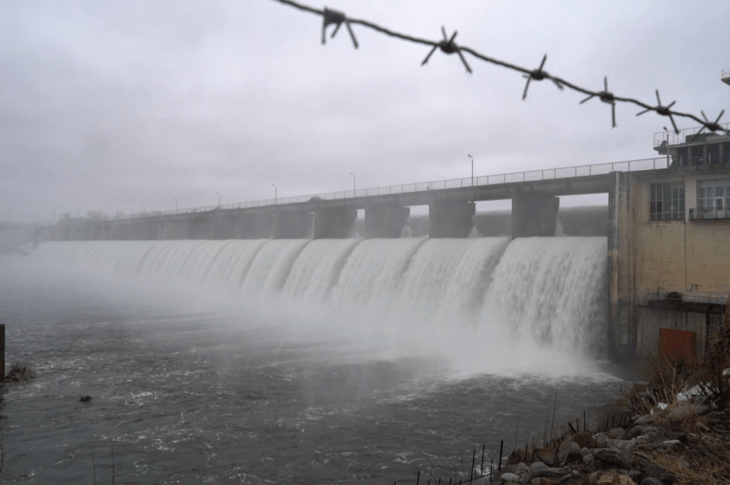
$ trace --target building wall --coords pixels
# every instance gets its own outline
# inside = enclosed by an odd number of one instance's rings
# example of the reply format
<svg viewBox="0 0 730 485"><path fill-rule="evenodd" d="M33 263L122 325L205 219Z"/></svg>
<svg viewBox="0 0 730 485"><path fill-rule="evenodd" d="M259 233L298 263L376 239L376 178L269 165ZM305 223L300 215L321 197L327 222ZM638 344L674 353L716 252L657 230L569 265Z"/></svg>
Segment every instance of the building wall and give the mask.
<svg viewBox="0 0 730 485"><path fill-rule="evenodd" d="M685 299L723 303L730 293L730 219L716 220L689 220L689 210L697 206L697 180L730 177L730 168L723 171L678 173L658 177L642 176L637 182L637 219L635 229L637 260L640 264L637 271L636 294L637 300L642 304L672 291L681 292ZM650 183L684 181L685 191L685 220L672 222L650 221L649 205L650 201Z"/></svg>
<svg viewBox="0 0 730 485"><path fill-rule="evenodd" d="M645 173L625 174L633 190L629 196L633 216L625 213L623 222L626 226L618 230L631 241L631 248L623 248L622 261L634 261L634 274L617 274L617 285L632 292L635 319L636 351L640 354L653 352L657 347L659 328L689 330L697 333L698 352L702 352L705 345L706 328L709 317L704 314L648 308L649 300L664 299L669 292L682 293L683 300L705 303L724 303L730 294L730 219L708 220L689 220L690 209L697 206L697 184L699 180L730 177L730 163L706 167L684 167ZM650 221L650 188L652 183L683 181L685 190L685 218L679 221ZM617 319L611 323L618 327L622 322Z"/></svg>

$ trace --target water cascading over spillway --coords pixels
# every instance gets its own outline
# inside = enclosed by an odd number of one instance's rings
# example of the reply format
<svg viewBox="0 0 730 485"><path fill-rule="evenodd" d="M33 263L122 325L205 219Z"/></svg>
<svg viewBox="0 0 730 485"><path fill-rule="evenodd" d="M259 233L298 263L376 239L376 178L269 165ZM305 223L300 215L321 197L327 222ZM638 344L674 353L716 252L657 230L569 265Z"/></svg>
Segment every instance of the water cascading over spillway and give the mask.
<svg viewBox="0 0 730 485"><path fill-rule="evenodd" d="M529 337L561 349L600 354L605 347L606 323L606 238L519 238L498 238L436 239L416 238L359 240L355 239L326 240L122 241L44 242L34 251L32 258L51 263L66 263L109 271L186 280L199 285L224 285L248 293L264 292L294 301L329 304L347 308L376 307L382 310L412 308L415 314L437 318L449 325L456 314L473 315L478 326L488 326L522 339Z"/></svg>

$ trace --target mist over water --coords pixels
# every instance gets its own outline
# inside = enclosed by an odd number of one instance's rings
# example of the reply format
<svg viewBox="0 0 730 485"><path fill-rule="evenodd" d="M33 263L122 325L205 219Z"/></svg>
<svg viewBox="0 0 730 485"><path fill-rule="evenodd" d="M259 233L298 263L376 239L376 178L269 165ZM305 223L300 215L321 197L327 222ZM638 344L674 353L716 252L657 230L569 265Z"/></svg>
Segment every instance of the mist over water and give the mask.
<svg viewBox="0 0 730 485"><path fill-rule="evenodd" d="M605 350L606 238L472 238L455 240L425 239L384 240L104 241L42 243L30 257L1 260L3 317L9 325L9 341L22 342L22 360L38 367L40 378L6 401L3 415L23 399L33 401L39 415L57 415L45 400L91 393L99 402L88 408L99 419L82 433L87 441L112 436L135 458L142 447L152 454L144 467L150 477L185 476L181 483L197 483L206 468L219 480L233 473L225 449L241 449L247 483L313 483L327 478L347 482L357 477L371 483L393 480L425 466L447 467L455 458L454 447L475 446L504 438L519 413L532 414L533 428L540 427L556 387L573 396L560 404L565 412L577 413L611 396L604 383L621 381L602 359ZM49 436L43 432L22 439L18 424L3 429L6 439L34 447ZM214 452L192 472L180 453L192 454L206 442ZM135 413L144 411L149 433L137 437L127 424L104 425L109 419L135 423ZM53 445L54 453L81 453L84 443ZM221 443L211 444L196 434L203 429L216 429ZM197 422L187 416L192 410L187 392L199 406ZM273 464L255 455L261 447L271 450ZM285 440L271 431L282 426L293 433ZM241 441L241 425L259 438ZM346 450L348 454L331 470L333 456ZM163 426L156 415L160 413L176 423ZM20 464L27 453L11 457L11 463ZM68 468L82 466L80 458L68 461ZM279 461L285 457L299 464L293 468ZM149 440L167 444L155 451Z"/></svg>

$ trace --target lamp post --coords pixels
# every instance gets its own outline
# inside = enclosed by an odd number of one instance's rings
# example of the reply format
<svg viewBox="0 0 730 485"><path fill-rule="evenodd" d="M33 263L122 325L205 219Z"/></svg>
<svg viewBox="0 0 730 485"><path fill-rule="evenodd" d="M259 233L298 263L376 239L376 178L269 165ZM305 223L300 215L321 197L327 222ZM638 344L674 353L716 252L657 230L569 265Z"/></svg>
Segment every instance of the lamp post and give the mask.
<svg viewBox="0 0 730 485"><path fill-rule="evenodd" d="M350 172L350 175L354 176L353 177L353 197L357 196L356 195L356 176L354 173Z"/></svg>
<svg viewBox="0 0 730 485"><path fill-rule="evenodd" d="M473 158L469 153L468 156L471 160L471 185L473 188L474 184L474 174L473 176L474 171L473 169L474 163Z"/></svg>
<svg viewBox="0 0 730 485"><path fill-rule="evenodd" d="M176 206L175 212L177 215L178 211L178 201L174 196L173 198L175 201L175 208Z"/></svg>
<svg viewBox="0 0 730 485"><path fill-rule="evenodd" d="M667 167L668 169L670 164L669 157L669 135L668 130L666 126L663 127L663 128L666 133L666 142L667 140L666 147L667 163Z"/></svg>
<svg viewBox="0 0 730 485"><path fill-rule="evenodd" d="M221 205L221 195L220 193L216 191L216 193L218 196L218 206L220 209Z"/></svg>
<svg viewBox="0 0 730 485"><path fill-rule="evenodd" d="M275 191L275 197L274 204L277 205L277 198L278 200L277 193L277 187L276 185L272 183L271 185L274 187Z"/></svg>

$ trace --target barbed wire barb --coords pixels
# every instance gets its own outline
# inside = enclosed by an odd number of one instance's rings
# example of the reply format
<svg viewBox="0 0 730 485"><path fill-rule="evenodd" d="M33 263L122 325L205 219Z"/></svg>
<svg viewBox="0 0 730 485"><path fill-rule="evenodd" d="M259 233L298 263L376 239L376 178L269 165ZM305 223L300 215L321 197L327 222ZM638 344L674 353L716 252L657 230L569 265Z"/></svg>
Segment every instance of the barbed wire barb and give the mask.
<svg viewBox="0 0 730 485"><path fill-rule="evenodd" d="M664 116L668 116L674 128L675 134L679 134L679 130L677 127L671 112L670 109L676 102L676 100L666 106L662 106L658 89L656 91L657 102L657 106L653 108L648 108L641 112L636 114L639 116L649 111L653 110L658 114Z"/></svg>
<svg viewBox="0 0 730 485"><path fill-rule="evenodd" d="M595 94L591 94L586 98L582 100L579 104L583 104L592 98L598 96L600 101L611 105L612 109L612 128L616 128L615 105L616 103L614 94L608 91L607 76L604 76L604 91L599 92Z"/></svg>
<svg viewBox="0 0 730 485"><path fill-rule="evenodd" d="M719 121L724 114L724 110L722 110L717 118L714 122L710 122L704 112L705 111L700 111L706 123L693 137L692 140L693 141L706 129L714 133L714 132L722 130L719 124Z"/></svg>
<svg viewBox="0 0 730 485"><path fill-rule="evenodd" d="M450 54L457 53L459 56L468 73L472 74L472 70L461 53L459 47L454 41L459 31L454 31L453 35L448 39L444 25L442 29L443 40L435 44L424 60L422 61L421 66L426 64L433 53L439 48L446 54Z"/></svg>
<svg viewBox="0 0 730 485"><path fill-rule="evenodd" d="M526 98L531 79L532 80L540 81L547 78L554 82L559 89L562 90L564 89L561 83L557 80L551 77L547 72L542 70L547 58L547 54L545 54L540 65L538 69L532 71L524 75L527 80L523 94L522 100L525 100Z"/></svg>
<svg viewBox="0 0 730 485"><path fill-rule="evenodd" d="M673 117L681 117L690 119L699 124L704 129L714 132L719 131L730 135L730 130L719 126L719 120L724 110L715 122L711 122L703 113L704 120L693 114L670 110L676 101L667 106L662 106L656 90L658 106L652 106L637 99L618 96L608 91L606 78L604 78L604 91L594 91L584 88L559 77L547 73L543 68L547 58L545 54L539 68L535 70L528 69L511 63L488 56L466 46L459 46L454 42L457 32L452 35L451 39L447 39L445 28L442 27L443 41L433 41L398 32L365 20L346 17L344 13L334 11L326 8L322 10L299 3L293 0L274 0L280 3L311 13L324 17L322 32L322 43L325 43L325 30L327 26L334 23L336 27L332 35L333 38L340 25L344 22L350 33L354 46L359 48L350 24L357 24L371 29L391 37L414 43L430 46L432 49L421 64L425 65L433 53L438 47L446 54L458 54L468 73L473 73L462 52L466 52L483 61L522 73L527 80L522 99L526 99L529 86L532 80L550 79L561 91L566 87L572 90L590 96L579 104L581 104L593 97L598 97L602 101L612 105L612 126L616 128L615 117L615 103L620 102L633 104L645 110L637 114L637 116L652 111L663 116L669 116L676 133L680 133Z"/></svg>
<svg viewBox="0 0 730 485"><path fill-rule="evenodd" d="M357 41L351 28L348 20L344 13L329 9L325 7L323 15L322 38L322 44L326 44L326 29L328 25L335 24L335 28L331 34L331 38L334 38L343 22L345 24L356 50L359 47Z"/></svg>

